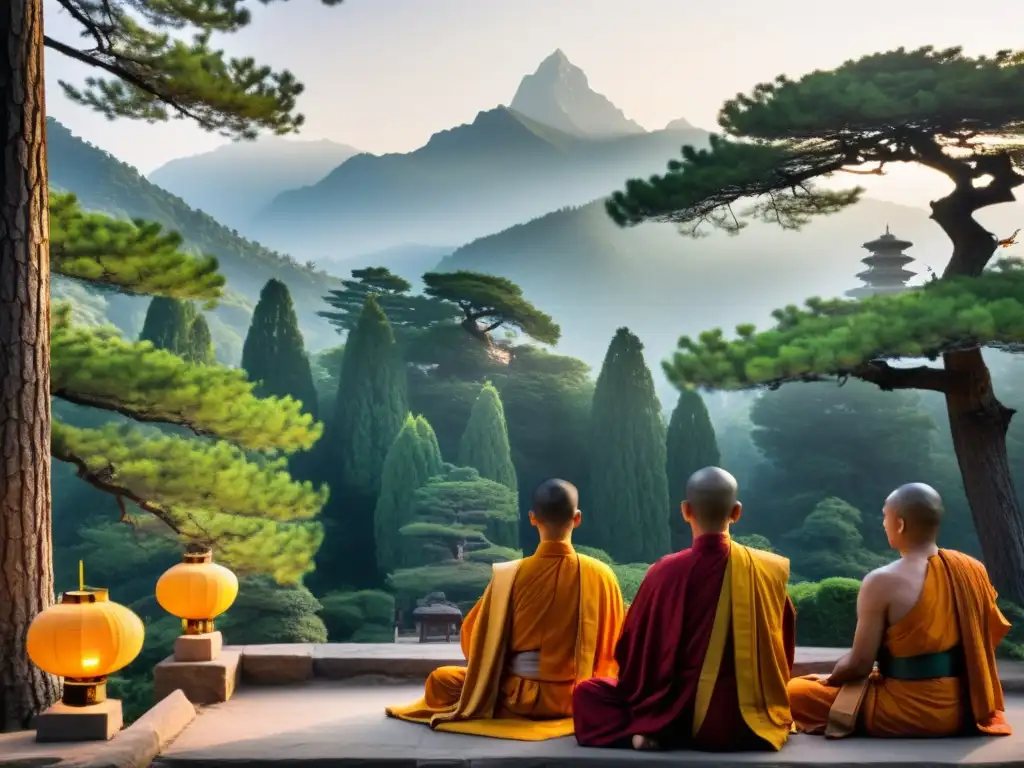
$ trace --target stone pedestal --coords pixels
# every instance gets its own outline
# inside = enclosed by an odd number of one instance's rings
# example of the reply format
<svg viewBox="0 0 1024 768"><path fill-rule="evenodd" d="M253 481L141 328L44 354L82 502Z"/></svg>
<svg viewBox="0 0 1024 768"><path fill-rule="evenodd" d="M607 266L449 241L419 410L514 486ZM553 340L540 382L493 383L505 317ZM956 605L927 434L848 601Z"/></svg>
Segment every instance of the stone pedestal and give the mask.
<svg viewBox="0 0 1024 768"><path fill-rule="evenodd" d="M201 662L212 661L218 658L223 646L223 637L221 631L215 631L210 633L195 635L182 635L175 640L173 657L176 662Z"/></svg>
<svg viewBox="0 0 1024 768"><path fill-rule="evenodd" d="M121 730L123 723L122 705L120 700L108 699L100 703L84 707L71 707L59 702L37 716L35 721L36 741L43 742L107 741Z"/></svg>
<svg viewBox="0 0 1024 768"><path fill-rule="evenodd" d="M209 661L179 662L172 656L157 664L154 670L155 699L159 701L178 689L182 690L190 702L196 705L206 705L223 702L230 699L238 683L241 666L240 661L241 655L240 651L230 650L222 650L216 659Z"/></svg>

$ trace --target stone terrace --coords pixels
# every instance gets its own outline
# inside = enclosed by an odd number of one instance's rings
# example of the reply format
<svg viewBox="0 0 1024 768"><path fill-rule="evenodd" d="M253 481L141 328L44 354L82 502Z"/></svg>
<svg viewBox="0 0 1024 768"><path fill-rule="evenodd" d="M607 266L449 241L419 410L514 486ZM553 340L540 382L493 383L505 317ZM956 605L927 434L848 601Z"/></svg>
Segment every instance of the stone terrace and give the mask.
<svg viewBox="0 0 1024 768"><path fill-rule="evenodd" d="M886 766L950 766L964 764L1024 768L1024 664L1007 664L1002 667L1009 719L1020 733L1008 738L970 738L927 741L850 739L836 743L797 734L780 754L641 753L582 749L571 738L537 743L512 742L431 732L428 728L384 718L384 706L409 701L421 695L421 679L439 665L463 662L458 644L396 644L372 645L307 645L226 647L223 655L239 659L238 688L229 702L198 707L198 717L179 690L167 696L153 710L107 744L65 745L35 744L31 733L0 735L0 766L78 768L231 768L382 766L472 766L501 768L584 765L650 765L674 762L702 768L756 764L775 766L827 765L836 768L872 764ZM798 648L796 674L829 671L843 649Z"/></svg>

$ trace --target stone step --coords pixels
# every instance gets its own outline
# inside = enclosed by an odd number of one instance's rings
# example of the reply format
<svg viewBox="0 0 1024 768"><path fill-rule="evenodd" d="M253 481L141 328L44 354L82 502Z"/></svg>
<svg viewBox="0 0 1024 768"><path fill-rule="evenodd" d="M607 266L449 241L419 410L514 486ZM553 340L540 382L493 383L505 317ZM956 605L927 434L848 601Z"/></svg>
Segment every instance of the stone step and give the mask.
<svg viewBox="0 0 1024 768"><path fill-rule="evenodd" d="M728 754L687 752L655 753L580 748L572 737L542 742L518 742L435 732L426 727L385 718L383 707L413 701L423 693L418 683L365 685L359 682L319 680L293 686L242 688L230 702L203 708L200 715L155 761L152 768L352 768L438 766L449 768L570 768L574 766L662 766L670 764L692 768L746 768L758 764L774 768L824 766L848 768L948 768L965 765L1005 768L1024 768L1024 696L1007 696L1006 716L1018 733L1008 737L976 737L932 740L851 738L836 742L797 733L781 752Z"/></svg>

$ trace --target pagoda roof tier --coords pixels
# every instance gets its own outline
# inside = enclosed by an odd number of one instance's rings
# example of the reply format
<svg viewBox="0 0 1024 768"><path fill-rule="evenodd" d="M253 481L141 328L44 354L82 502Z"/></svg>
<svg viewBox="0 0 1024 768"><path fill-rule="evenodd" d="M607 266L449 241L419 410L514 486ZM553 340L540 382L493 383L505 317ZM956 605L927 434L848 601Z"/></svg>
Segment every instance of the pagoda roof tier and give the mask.
<svg viewBox="0 0 1024 768"><path fill-rule="evenodd" d="M870 266L904 265L914 261L914 258L903 254L872 254L860 260L864 264Z"/></svg>
<svg viewBox="0 0 1024 768"><path fill-rule="evenodd" d="M868 242L864 243L862 247L871 251L901 251L913 246L913 242L902 240L891 234L887 225L885 233L876 239Z"/></svg>
<svg viewBox="0 0 1024 768"><path fill-rule="evenodd" d="M844 295L854 298L862 298L884 293L896 293L908 290L908 286L899 285L894 286L863 286L846 291Z"/></svg>
<svg viewBox="0 0 1024 768"><path fill-rule="evenodd" d="M869 282L873 279L899 280L905 281L916 276L916 273L905 270L879 271L881 270L867 270L858 274L855 276L865 282Z"/></svg>

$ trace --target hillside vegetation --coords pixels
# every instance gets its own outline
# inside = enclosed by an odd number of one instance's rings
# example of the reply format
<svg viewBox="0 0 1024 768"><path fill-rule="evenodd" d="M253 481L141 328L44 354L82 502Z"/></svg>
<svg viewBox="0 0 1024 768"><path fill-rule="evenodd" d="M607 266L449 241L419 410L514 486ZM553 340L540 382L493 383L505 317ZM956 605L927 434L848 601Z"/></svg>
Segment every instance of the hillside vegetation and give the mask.
<svg viewBox="0 0 1024 768"><path fill-rule="evenodd" d="M56 119L47 120L50 183L54 188L74 193L85 208L125 218L139 218L158 223L181 234L189 248L217 257L229 291L245 299L235 304L254 303L267 280L275 276L288 285L294 296L304 330L312 346L325 346L335 342L334 332L315 315L325 290L335 283L326 275L299 263L291 257L247 239L152 183L131 166L75 136ZM122 310L133 315L144 313L147 299L119 297L126 305ZM248 321L244 321L234 329L243 335Z"/></svg>

